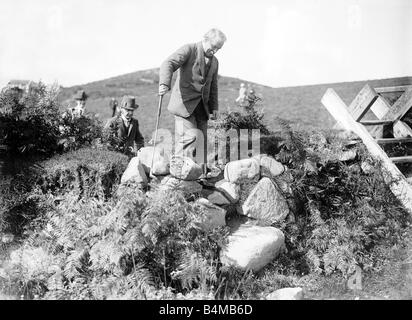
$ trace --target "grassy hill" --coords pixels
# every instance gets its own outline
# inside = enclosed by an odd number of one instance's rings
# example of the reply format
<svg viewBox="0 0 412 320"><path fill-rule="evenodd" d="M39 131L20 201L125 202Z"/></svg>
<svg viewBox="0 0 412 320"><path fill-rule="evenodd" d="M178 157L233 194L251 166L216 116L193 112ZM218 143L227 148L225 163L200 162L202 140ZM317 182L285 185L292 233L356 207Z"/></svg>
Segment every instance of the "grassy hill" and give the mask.
<svg viewBox="0 0 412 320"><path fill-rule="evenodd" d="M369 83L372 87L391 86L412 84L412 77L401 77L388 79L313 85L292 87L274 88L254 83L250 83L254 88L258 96L264 100L259 104L264 108L266 123L271 130L276 129L273 119L277 116L291 121L294 129L330 128L335 122L321 103L321 99L327 88L334 88L348 105L365 84ZM84 89L90 95L87 104L87 111L98 113L100 118L104 121L112 115L109 106L110 98L114 97L120 100L122 96L128 94L136 96L140 107L135 113L141 124L141 130L145 138L149 138L155 128L156 115L158 99L157 93L158 85L158 69L148 69L86 84L63 88L60 98L65 107L69 103L74 103L71 99L75 92L80 89ZM233 110L237 108L234 102L238 94L238 90L241 82L248 83L245 80L221 76L219 80L219 95L220 111ZM173 130L173 116L166 110L170 94L164 97L160 127Z"/></svg>

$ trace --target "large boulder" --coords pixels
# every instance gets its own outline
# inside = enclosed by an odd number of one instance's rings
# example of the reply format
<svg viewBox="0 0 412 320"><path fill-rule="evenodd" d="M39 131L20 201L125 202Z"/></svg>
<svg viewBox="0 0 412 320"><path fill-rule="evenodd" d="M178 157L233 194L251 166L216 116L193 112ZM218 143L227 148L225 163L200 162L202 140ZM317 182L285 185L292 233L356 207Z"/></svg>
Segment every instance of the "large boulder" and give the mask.
<svg viewBox="0 0 412 320"><path fill-rule="evenodd" d="M303 289L299 287L294 287L296 288L283 288L275 291L266 296L266 300L302 300L303 298Z"/></svg>
<svg viewBox="0 0 412 320"><path fill-rule="evenodd" d="M251 192L242 206L242 211L241 213L247 216L264 221L268 226L275 222L283 221L289 213L289 209L288 204L282 193L272 180L264 176L258 183Z"/></svg>
<svg viewBox="0 0 412 320"><path fill-rule="evenodd" d="M194 181L187 181L178 179L169 175L169 176L164 177L160 183L159 188L161 190L177 190L182 191L185 195L196 194L194 193L199 193L202 191L202 187L198 182Z"/></svg>
<svg viewBox="0 0 412 320"><path fill-rule="evenodd" d="M195 204L200 206L203 210L204 214L201 220L201 227L205 230L209 230L221 226L225 226L226 224L225 217L226 219L226 210L223 209L215 205L206 199L204 198L200 198L195 201Z"/></svg>
<svg viewBox="0 0 412 320"><path fill-rule="evenodd" d="M203 171L202 167L198 164L194 162L194 160L188 157L180 156L173 156L170 161L170 174L176 178L183 180L192 181L196 180L202 175Z"/></svg>
<svg viewBox="0 0 412 320"><path fill-rule="evenodd" d="M219 180L215 185L216 189L217 189L224 193L226 197L230 199L231 202L234 203L238 202L240 198L240 186L234 183L224 180Z"/></svg>
<svg viewBox="0 0 412 320"><path fill-rule="evenodd" d="M152 163L152 159L153 157L153 162L152 175L169 175L169 156L164 148L150 146L141 148L138 152L137 156L140 160L146 173L149 174ZM153 156L153 151L154 153L154 159Z"/></svg>
<svg viewBox="0 0 412 320"><path fill-rule="evenodd" d="M148 183L148 180L145 171L141 162L138 156L136 156L131 159L128 165L121 178L121 184L124 184L128 182L133 182L138 184L142 187L146 187Z"/></svg>
<svg viewBox="0 0 412 320"><path fill-rule="evenodd" d="M236 267L245 270L249 270L258 271L264 267L279 255L284 250L285 246L284 240L285 238L283 232L277 228L247 225L242 225L229 236L227 245L223 247L220 255L220 259L223 265Z"/></svg>
<svg viewBox="0 0 412 320"><path fill-rule="evenodd" d="M268 156L264 154L262 154L254 157L252 157L258 161L259 161L260 167L260 173L261 177L267 177L272 178L281 175L285 170L285 166L281 163L277 161L272 157Z"/></svg>
<svg viewBox="0 0 412 320"><path fill-rule="evenodd" d="M254 180L254 179L258 180L260 175L260 164L258 160L254 158L248 158L246 159L232 161L226 164L224 172L224 179L227 181L238 184L244 180Z"/></svg>

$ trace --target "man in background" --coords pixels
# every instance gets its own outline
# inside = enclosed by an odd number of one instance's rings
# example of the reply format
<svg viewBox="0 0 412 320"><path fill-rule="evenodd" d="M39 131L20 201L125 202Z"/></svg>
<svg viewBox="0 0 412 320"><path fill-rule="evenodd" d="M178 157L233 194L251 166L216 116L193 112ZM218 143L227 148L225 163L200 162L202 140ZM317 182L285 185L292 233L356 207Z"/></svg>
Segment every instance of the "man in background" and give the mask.
<svg viewBox="0 0 412 320"><path fill-rule="evenodd" d="M74 99L76 102L76 106L72 108L72 110L71 112L73 117L80 117L84 115L85 111L85 109L86 101L88 97L84 90L79 90L74 97Z"/></svg>
<svg viewBox="0 0 412 320"><path fill-rule="evenodd" d="M221 49L226 40L226 36L219 29L210 29L203 37L202 41L195 43L186 44L173 53L162 63L159 73L159 95L163 95L171 89L171 84L173 73L178 70L177 78L169 101L168 110L174 115L175 121L175 154L188 156L192 158L197 154L196 159L204 168L204 172L206 172L207 155L207 122L210 117L216 118L218 107L218 61L214 55L217 51ZM196 142L199 138L199 134L203 134L204 141L203 146L199 146ZM198 149L203 147L203 151ZM199 151L203 156L199 156Z"/></svg>
<svg viewBox="0 0 412 320"><path fill-rule="evenodd" d="M138 150L144 146L144 139L139 129L139 123L137 119L133 118L134 111L139 107L135 101L135 97L131 96L124 96L121 103L118 115L109 119L105 127L105 137L108 141L110 146L116 150L122 152L131 157L135 156Z"/></svg>
<svg viewBox="0 0 412 320"><path fill-rule="evenodd" d="M235 101L237 102L240 107L244 107L248 104L244 104L247 103L247 89L245 84L241 82L239 90L239 95Z"/></svg>
<svg viewBox="0 0 412 320"><path fill-rule="evenodd" d="M112 110L112 117L114 117L118 111L117 108L118 110L118 102L115 98L111 98L109 105L111 110Z"/></svg>

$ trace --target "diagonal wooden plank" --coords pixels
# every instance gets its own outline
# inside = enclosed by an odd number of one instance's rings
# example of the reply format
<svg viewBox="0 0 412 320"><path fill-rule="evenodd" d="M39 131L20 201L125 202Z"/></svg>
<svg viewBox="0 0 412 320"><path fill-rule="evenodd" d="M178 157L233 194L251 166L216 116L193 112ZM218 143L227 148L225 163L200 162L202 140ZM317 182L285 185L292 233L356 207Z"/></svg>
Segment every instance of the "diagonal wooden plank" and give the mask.
<svg viewBox="0 0 412 320"><path fill-rule="evenodd" d="M391 113L391 109L387 101L381 96L373 103L370 109L376 115L378 119L384 119L387 115ZM403 122L398 120L399 121L394 121L393 130L393 134L395 138L412 137L412 130L407 124ZM382 137L382 127L375 127L373 128L369 128L369 131L373 137Z"/></svg>
<svg viewBox="0 0 412 320"><path fill-rule="evenodd" d="M406 90L402 96L397 100L387 113L383 116L382 120L400 120L409 110L412 106L412 88L411 88L407 90Z"/></svg>
<svg viewBox="0 0 412 320"><path fill-rule="evenodd" d="M355 121L359 121L368 111L371 107L372 105L378 97L378 95L373 88L372 88L367 84L366 84L352 102L349 106L348 109L349 112L355 120Z"/></svg>
<svg viewBox="0 0 412 320"><path fill-rule="evenodd" d="M412 215L412 186L407 181L405 177L393 162L389 158L386 154L373 138L363 125L355 121L349 112L346 105L336 93L333 89L329 88L322 98L321 102L335 119L341 123L344 128L357 134L361 139L372 155L382 162L384 177L385 181L388 185L393 193L402 203L407 211Z"/></svg>

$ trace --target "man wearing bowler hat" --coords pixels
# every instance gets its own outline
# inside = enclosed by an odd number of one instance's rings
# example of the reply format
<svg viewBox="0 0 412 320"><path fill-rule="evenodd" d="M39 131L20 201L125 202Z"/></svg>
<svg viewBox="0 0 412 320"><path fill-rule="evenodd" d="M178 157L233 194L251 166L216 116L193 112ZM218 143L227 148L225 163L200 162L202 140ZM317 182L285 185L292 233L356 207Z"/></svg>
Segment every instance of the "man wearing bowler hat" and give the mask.
<svg viewBox="0 0 412 320"><path fill-rule="evenodd" d="M120 109L120 113L116 116L108 120L105 129L112 146L114 146L116 150L120 151L130 156L134 156L138 150L144 146L144 139L139 130L139 124L137 119L133 118L133 113L139 106L135 102L135 97L131 96L124 96L121 102Z"/></svg>

